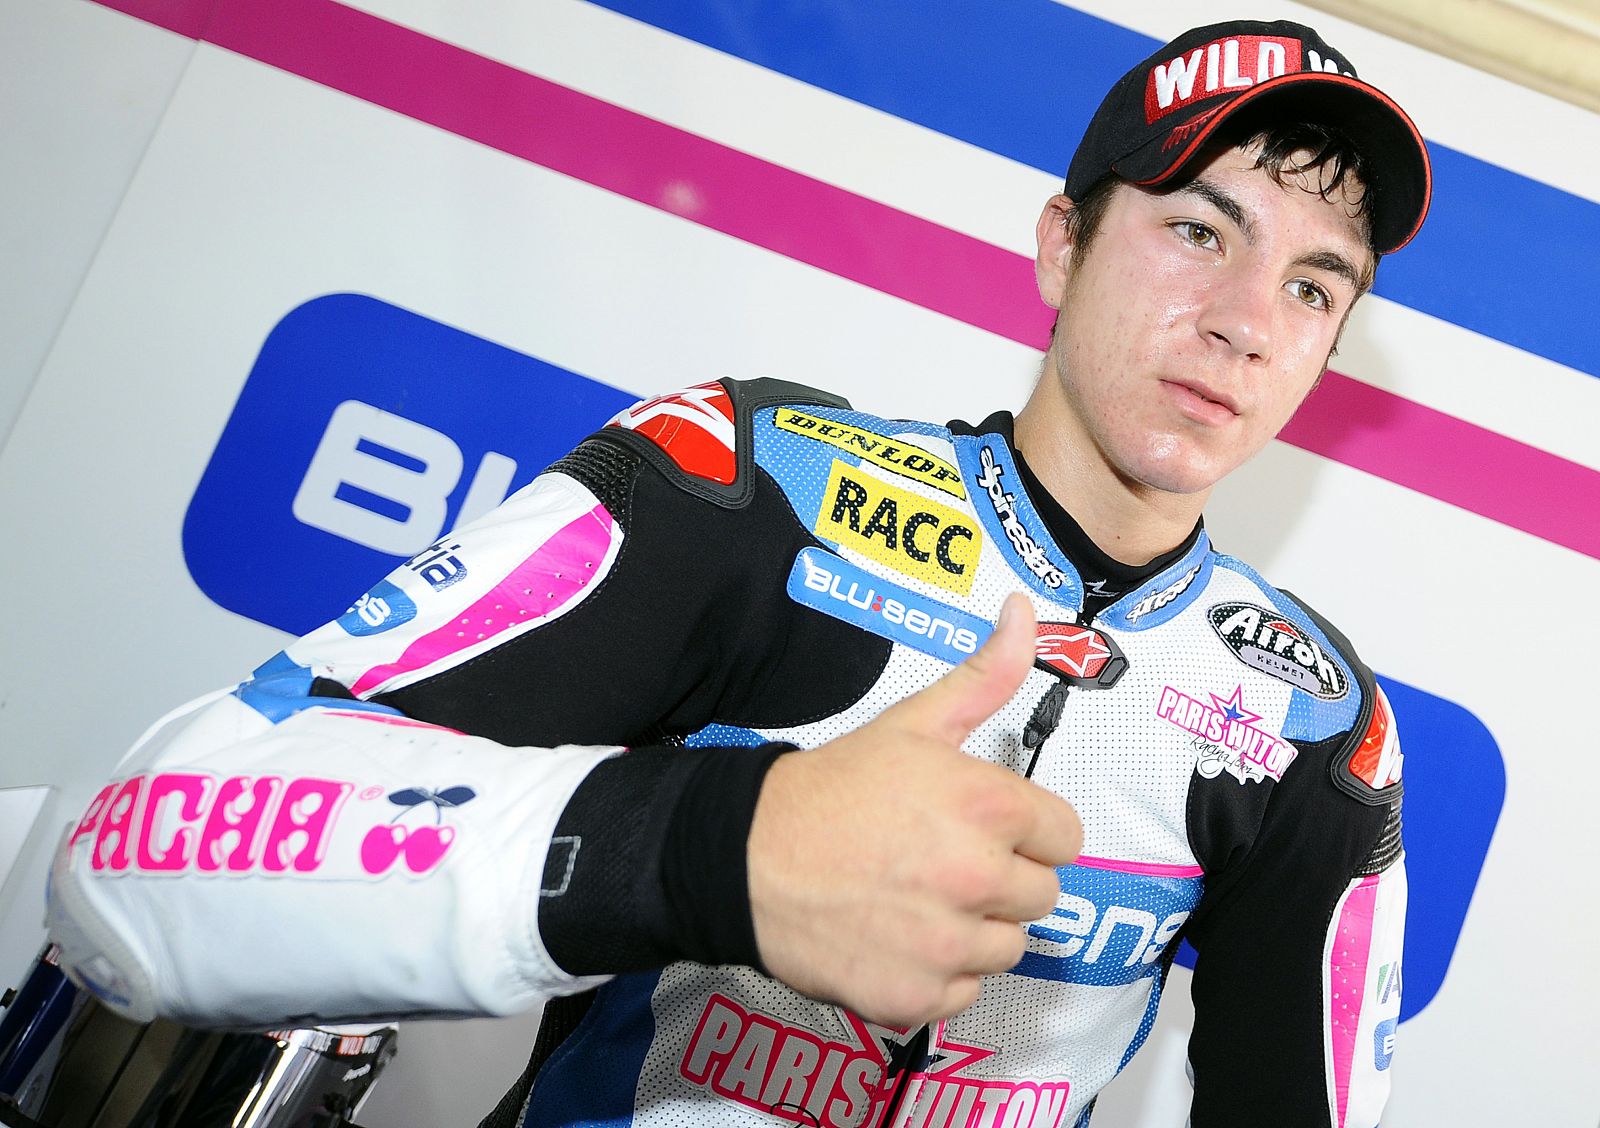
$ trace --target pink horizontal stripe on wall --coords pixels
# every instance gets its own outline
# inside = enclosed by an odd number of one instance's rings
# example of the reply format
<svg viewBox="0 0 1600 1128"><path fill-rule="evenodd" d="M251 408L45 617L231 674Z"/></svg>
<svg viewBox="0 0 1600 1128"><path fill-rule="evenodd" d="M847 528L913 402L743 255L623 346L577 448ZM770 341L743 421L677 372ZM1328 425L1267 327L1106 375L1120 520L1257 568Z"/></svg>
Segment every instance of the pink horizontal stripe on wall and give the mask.
<svg viewBox="0 0 1600 1128"><path fill-rule="evenodd" d="M1593 469L1330 370L1310 398L1278 437L1284 441L1595 558L1600 556L1600 474Z"/></svg>
<svg viewBox="0 0 1600 1128"><path fill-rule="evenodd" d="M103 6L120 11L187 37L200 40L206 39L206 25L212 9L219 0L95 0Z"/></svg>
<svg viewBox="0 0 1600 1128"><path fill-rule="evenodd" d="M330 0L229 0L203 18L209 0L97 0L104 5L208 42L662 210L1023 344L1043 348L1050 316L1036 296L1030 259ZM1600 472L1331 371L1281 437L1284 441L1593 557L1600 558Z"/></svg>

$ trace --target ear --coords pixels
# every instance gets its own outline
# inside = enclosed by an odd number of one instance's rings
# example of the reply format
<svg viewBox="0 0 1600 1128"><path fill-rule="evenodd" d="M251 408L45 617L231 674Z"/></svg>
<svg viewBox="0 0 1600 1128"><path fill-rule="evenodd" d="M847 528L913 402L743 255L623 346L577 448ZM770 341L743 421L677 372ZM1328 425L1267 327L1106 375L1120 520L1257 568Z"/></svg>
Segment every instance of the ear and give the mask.
<svg viewBox="0 0 1600 1128"><path fill-rule="evenodd" d="M1036 280L1041 297L1045 303L1053 308L1060 309L1064 296L1072 249L1067 220L1074 202L1065 195L1057 194L1047 201L1037 222L1036 231L1038 250L1036 261Z"/></svg>

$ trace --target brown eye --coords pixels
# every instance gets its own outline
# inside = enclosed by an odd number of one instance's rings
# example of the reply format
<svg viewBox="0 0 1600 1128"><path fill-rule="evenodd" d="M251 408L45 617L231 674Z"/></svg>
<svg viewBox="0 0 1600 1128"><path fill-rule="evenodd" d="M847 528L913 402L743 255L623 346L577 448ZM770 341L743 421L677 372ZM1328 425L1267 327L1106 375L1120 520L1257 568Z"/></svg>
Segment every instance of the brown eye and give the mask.
<svg viewBox="0 0 1600 1128"><path fill-rule="evenodd" d="M1308 306L1318 309L1325 309L1329 307L1330 303L1328 296L1321 288L1306 280L1298 280L1290 284L1296 298Z"/></svg>
<svg viewBox="0 0 1600 1128"><path fill-rule="evenodd" d="M1180 220L1169 225L1187 242L1202 249L1216 249L1220 247L1220 237L1218 232L1205 224L1196 221Z"/></svg>

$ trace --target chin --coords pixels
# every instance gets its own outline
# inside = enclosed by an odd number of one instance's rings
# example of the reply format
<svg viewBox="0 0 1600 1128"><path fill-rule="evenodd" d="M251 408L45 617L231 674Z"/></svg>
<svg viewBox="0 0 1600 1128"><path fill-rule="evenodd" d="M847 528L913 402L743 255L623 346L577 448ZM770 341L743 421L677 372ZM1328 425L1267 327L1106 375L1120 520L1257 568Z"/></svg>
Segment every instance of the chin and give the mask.
<svg viewBox="0 0 1600 1128"><path fill-rule="evenodd" d="M1188 447L1175 437L1168 435L1153 443L1141 458L1130 459L1121 466L1124 476L1147 487L1168 493L1186 495L1207 492L1234 467Z"/></svg>

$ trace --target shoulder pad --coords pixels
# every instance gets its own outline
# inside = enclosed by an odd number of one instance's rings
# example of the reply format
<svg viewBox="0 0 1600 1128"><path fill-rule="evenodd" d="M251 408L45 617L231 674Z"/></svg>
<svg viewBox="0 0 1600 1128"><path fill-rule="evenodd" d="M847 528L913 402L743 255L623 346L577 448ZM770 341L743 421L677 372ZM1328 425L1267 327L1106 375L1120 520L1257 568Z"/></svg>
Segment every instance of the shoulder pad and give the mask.
<svg viewBox="0 0 1600 1128"><path fill-rule="evenodd" d="M1370 686L1370 710L1365 713L1366 724L1358 727L1330 765L1333 781L1341 790L1367 805L1384 805L1398 800L1401 795L1402 755L1391 709L1381 689L1375 683Z"/></svg>
<svg viewBox="0 0 1600 1128"><path fill-rule="evenodd" d="M748 380L721 379L647 399L619 413L605 425L599 435L619 441L642 455L681 488L727 508L741 508L754 494L752 414L761 407L793 403L849 408L847 400L807 386L768 378Z"/></svg>
<svg viewBox="0 0 1600 1128"><path fill-rule="evenodd" d="M1397 731L1389 704L1371 671L1357 659L1349 641L1329 623L1291 593L1283 592L1315 621L1350 664L1362 695L1362 707L1355 726L1328 766L1332 779L1339 789L1364 804L1376 806L1392 803L1401 797L1401 755Z"/></svg>

